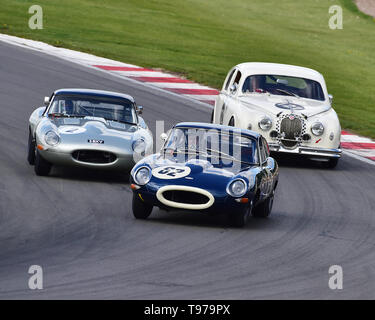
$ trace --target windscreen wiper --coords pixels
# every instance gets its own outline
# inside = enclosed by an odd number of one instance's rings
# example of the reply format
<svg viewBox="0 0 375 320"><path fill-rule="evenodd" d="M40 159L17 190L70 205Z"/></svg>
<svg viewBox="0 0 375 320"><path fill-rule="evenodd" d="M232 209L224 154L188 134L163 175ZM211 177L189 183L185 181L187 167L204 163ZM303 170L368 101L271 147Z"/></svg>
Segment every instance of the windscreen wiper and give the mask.
<svg viewBox="0 0 375 320"><path fill-rule="evenodd" d="M174 151L180 152L191 153L198 154L202 154L207 155L207 153L205 153L196 149L190 148L187 148L183 149L177 149Z"/></svg>
<svg viewBox="0 0 375 320"><path fill-rule="evenodd" d="M287 90L282 89L278 88L275 88L276 91L287 94L288 95L300 98L300 96L294 93Z"/></svg>
<svg viewBox="0 0 375 320"><path fill-rule="evenodd" d="M112 121L126 124L133 125L134 125L134 126L138 124L131 122L123 120L117 120L115 119L103 118L108 121Z"/></svg>
<svg viewBox="0 0 375 320"><path fill-rule="evenodd" d="M63 113L49 113L48 115L49 117L70 118L83 118L86 116L82 115L67 114Z"/></svg>
<svg viewBox="0 0 375 320"><path fill-rule="evenodd" d="M50 113L49 112L48 117L70 117L70 115L64 113L60 113L56 112L54 113Z"/></svg>

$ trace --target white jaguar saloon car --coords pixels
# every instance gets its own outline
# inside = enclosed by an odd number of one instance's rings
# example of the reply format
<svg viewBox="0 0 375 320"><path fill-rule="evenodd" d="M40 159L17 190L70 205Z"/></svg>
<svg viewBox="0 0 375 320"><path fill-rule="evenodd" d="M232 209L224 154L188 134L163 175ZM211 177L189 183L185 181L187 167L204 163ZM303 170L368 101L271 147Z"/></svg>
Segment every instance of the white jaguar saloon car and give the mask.
<svg viewBox="0 0 375 320"><path fill-rule="evenodd" d="M305 156L320 161L330 168L335 168L341 156L340 142L341 129L338 117L332 106L332 96L328 94L324 77L317 71L303 67L289 65L269 63L250 63L238 64L230 70L226 78L221 91L217 98L211 120L212 123L228 125L255 131L261 134L266 138L271 152L291 153Z"/></svg>

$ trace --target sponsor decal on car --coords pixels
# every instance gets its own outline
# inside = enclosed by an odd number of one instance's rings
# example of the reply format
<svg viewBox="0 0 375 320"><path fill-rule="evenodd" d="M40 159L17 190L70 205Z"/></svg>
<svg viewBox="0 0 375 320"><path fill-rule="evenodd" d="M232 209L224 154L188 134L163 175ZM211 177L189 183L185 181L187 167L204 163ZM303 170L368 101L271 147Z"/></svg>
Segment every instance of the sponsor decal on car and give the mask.
<svg viewBox="0 0 375 320"><path fill-rule="evenodd" d="M88 139L88 143L100 144L104 144L104 140L90 139Z"/></svg>
<svg viewBox="0 0 375 320"><path fill-rule="evenodd" d="M305 108L303 106L289 102L285 103L276 103L275 106L282 109L299 110L304 110Z"/></svg>

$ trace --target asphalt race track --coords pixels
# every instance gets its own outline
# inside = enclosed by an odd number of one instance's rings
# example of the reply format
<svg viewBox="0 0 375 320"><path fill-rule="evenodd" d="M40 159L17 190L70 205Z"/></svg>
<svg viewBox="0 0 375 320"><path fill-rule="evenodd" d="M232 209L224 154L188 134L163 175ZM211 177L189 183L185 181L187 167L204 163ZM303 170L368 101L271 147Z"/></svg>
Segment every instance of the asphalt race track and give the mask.
<svg viewBox="0 0 375 320"><path fill-rule="evenodd" d="M107 75L100 71L83 67L43 54L6 44L0 44L0 299L47 299L109 298L124 299L260 299L375 298L375 167L345 155L336 170L323 169L317 165L284 159L281 163L280 178L272 215L266 220L252 219L245 229L228 228L223 218L205 216L195 213L166 212L155 209L148 221L134 220L131 210L131 193L125 175L57 168L46 178L37 177L26 161L27 133L27 121L34 108L41 105L44 97L56 89L66 87L80 87L112 90L132 94L138 103L145 107L144 118L154 131L156 120L166 120L166 130L178 121L210 121L210 110L192 102ZM328 288L328 270L331 265L341 265L344 273L344 289L334 291ZM44 290L28 289L29 265L42 265L44 273Z"/></svg>

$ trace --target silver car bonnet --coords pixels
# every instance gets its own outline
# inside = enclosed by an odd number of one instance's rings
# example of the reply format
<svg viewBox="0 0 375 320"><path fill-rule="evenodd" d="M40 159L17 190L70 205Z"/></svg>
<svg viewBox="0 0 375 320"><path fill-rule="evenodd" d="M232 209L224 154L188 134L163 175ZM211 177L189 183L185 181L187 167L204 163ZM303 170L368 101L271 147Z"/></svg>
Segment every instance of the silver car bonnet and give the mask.
<svg viewBox="0 0 375 320"><path fill-rule="evenodd" d="M137 131L137 125L132 125L111 121L107 121L102 118L94 118L96 119L85 117L87 118L60 118L50 119L51 124L55 127L63 144L76 144L80 145L85 144L103 144L103 146L108 146L125 147L133 142L134 135Z"/></svg>

